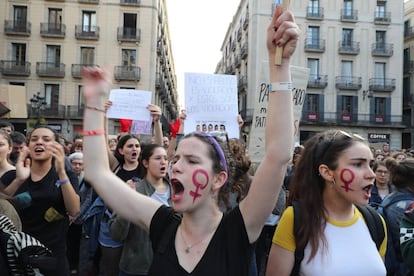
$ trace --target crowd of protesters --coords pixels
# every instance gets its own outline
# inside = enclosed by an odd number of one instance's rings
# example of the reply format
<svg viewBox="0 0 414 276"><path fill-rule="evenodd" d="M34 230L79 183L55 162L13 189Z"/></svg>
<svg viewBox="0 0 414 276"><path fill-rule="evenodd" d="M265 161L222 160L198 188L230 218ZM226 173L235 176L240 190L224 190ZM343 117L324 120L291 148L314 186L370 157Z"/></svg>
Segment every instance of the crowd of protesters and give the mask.
<svg viewBox="0 0 414 276"><path fill-rule="evenodd" d="M6 121L0 123L0 198L9 202L17 213L11 221L2 219L11 212L0 211L1 239L20 230L45 250L33 252L31 256L47 256L48 269L42 271L44 275L249 275L410 275L414 274L414 155L410 150L391 150L386 142L379 150L372 147L362 137L336 129L318 133L293 149L293 113L291 93L282 89L269 92L268 121L265 134L266 151L261 164L251 164L244 142L198 131L184 135L185 111L171 124L169 133L163 133L160 122L161 110L156 104L147 106L153 121L154 138L144 141L130 133L128 128L122 128L116 140L106 134L106 110L112 106L107 97L111 82L108 72L99 68L84 69L85 116L83 134L68 142L48 126L38 125L26 136L14 130L13 125ZM290 59L295 50L300 31L292 14L278 6L267 30L267 47L269 58L271 83L291 83ZM11 250L0 244L0 267L5 275L20 275L11 273L19 268L21 273L38 267L21 264L11 257ZM282 65L273 65L277 46L282 46Z"/></svg>

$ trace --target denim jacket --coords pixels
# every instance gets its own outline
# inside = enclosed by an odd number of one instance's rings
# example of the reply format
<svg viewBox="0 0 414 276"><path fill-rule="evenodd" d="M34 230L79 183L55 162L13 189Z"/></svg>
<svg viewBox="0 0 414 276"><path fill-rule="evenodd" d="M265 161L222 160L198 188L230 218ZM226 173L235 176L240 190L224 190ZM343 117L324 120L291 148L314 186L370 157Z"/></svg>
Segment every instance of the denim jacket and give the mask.
<svg viewBox="0 0 414 276"><path fill-rule="evenodd" d="M414 194L411 193L405 190L401 189L386 196L378 208L378 212L382 214L387 224L388 237L387 250L385 258L385 262L387 269L387 274L392 273L389 275L405 275L407 269L406 265L402 261L400 245L400 223L405 211L409 205L414 199Z"/></svg>

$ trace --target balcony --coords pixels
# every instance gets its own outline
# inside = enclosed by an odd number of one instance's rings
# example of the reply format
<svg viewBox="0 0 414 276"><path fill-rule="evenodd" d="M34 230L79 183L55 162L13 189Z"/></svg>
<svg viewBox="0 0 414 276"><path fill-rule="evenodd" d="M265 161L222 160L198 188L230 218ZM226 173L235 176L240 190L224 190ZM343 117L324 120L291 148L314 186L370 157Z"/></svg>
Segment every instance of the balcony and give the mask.
<svg viewBox="0 0 414 276"><path fill-rule="evenodd" d="M249 20L248 13L243 21L243 30L246 30L249 24Z"/></svg>
<svg viewBox="0 0 414 276"><path fill-rule="evenodd" d="M389 12L380 12L378 11L374 13L374 23L376 24L385 25L389 25L391 22L391 13Z"/></svg>
<svg viewBox="0 0 414 276"><path fill-rule="evenodd" d="M61 63L47 62L37 62L36 65L36 72L38 76L43 77L56 77L61 78L65 77L65 64Z"/></svg>
<svg viewBox="0 0 414 276"><path fill-rule="evenodd" d="M244 59L248 56L248 42L245 42L242 47L240 51L240 55L241 59L245 60Z"/></svg>
<svg viewBox="0 0 414 276"><path fill-rule="evenodd" d="M409 39L413 37L414 37L414 34L413 27L406 27L408 28L404 28L404 39Z"/></svg>
<svg viewBox="0 0 414 276"><path fill-rule="evenodd" d="M404 73L413 73L414 71L414 62L413 60L409 60L405 61L404 59Z"/></svg>
<svg viewBox="0 0 414 276"><path fill-rule="evenodd" d="M90 4L99 4L99 0L78 0L79 3Z"/></svg>
<svg viewBox="0 0 414 276"><path fill-rule="evenodd" d="M140 79L140 67L136 66L115 66L114 78L119 81L123 80L132 81L139 81Z"/></svg>
<svg viewBox="0 0 414 276"><path fill-rule="evenodd" d="M336 88L344 90L360 90L362 86L362 79L361 77L341 76L337 76L335 79L336 84Z"/></svg>
<svg viewBox="0 0 414 276"><path fill-rule="evenodd" d="M248 81L246 76L241 76L243 77L239 77L238 82L238 91L247 91Z"/></svg>
<svg viewBox="0 0 414 276"><path fill-rule="evenodd" d="M84 106L82 105L69 105L71 106L66 106L66 117L68 118L75 119L79 119L83 117L84 111Z"/></svg>
<svg viewBox="0 0 414 276"><path fill-rule="evenodd" d="M163 78L161 74L162 73L157 72L156 75L155 83L155 87L158 89L162 87L160 86L163 86Z"/></svg>
<svg viewBox="0 0 414 276"><path fill-rule="evenodd" d="M382 78L370 78L369 81L369 90L372 91L387 92L391 92L395 90L396 84L396 79Z"/></svg>
<svg viewBox="0 0 414 276"><path fill-rule="evenodd" d="M47 118L65 119L66 117L66 107L63 105L47 105L41 112L41 116ZM38 118L38 111L30 106L30 103L27 107L28 114L28 118Z"/></svg>
<svg viewBox="0 0 414 276"><path fill-rule="evenodd" d="M40 33L42 37L49 37L60 38L64 38L66 33L66 26L65 24L47 23L40 23Z"/></svg>
<svg viewBox="0 0 414 276"><path fill-rule="evenodd" d="M31 72L30 68L32 63L28 62L12 60L1 60L0 63L0 71L2 75L9 76L30 76Z"/></svg>
<svg viewBox="0 0 414 276"><path fill-rule="evenodd" d="M353 9L341 9L341 15L340 17L342 22L352 22L354 23L358 21L358 11Z"/></svg>
<svg viewBox="0 0 414 276"><path fill-rule="evenodd" d="M373 56L391 57L393 54L393 44L387 43L373 43L371 52Z"/></svg>
<svg viewBox="0 0 414 276"><path fill-rule="evenodd" d="M339 44L338 49L338 53L341 54L354 55L358 55L360 52L360 44L361 43L357 42L340 41Z"/></svg>
<svg viewBox="0 0 414 276"><path fill-rule="evenodd" d="M92 64L72 64L71 69L71 73L73 78L82 78L82 68L85 67L99 67L98 65Z"/></svg>
<svg viewBox="0 0 414 276"><path fill-rule="evenodd" d="M4 25L4 30L5 34L10 35L29 36L30 36L31 32L31 23L26 21L27 20L5 20Z"/></svg>
<svg viewBox="0 0 414 276"><path fill-rule="evenodd" d="M309 76L307 87L310 88L316 88L323 89L327 87L327 75L323 75L311 74Z"/></svg>
<svg viewBox="0 0 414 276"><path fill-rule="evenodd" d="M309 38L305 39L305 44L304 48L306 52L314 52L321 53L325 52L326 47L325 44L325 40L319 39L307 39Z"/></svg>
<svg viewBox="0 0 414 276"><path fill-rule="evenodd" d="M140 38L141 30L136 28L122 27L118 27L117 33L117 37L118 41L129 42L140 42Z"/></svg>
<svg viewBox="0 0 414 276"><path fill-rule="evenodd" d="M391 126L398 127L403 127L403 116L397 115L393 116L389 115L383 115L366 113L354 112L350 113L346 111L332 112L326 112L304 111L301 121L301 125L303 123L309 125L317 123L322 124L329 126L336 125L341 125L356 124L359 126L370 126L374 125L379 127L388 128Z"/></svg>
<svg viewBox="0 0 414 276"><path fill-rule="evenodd" d="M120 0L120 4L122 5L133 6L139 6L141 2L140 0Z"/></svg>
<svg viewBox="0 0 414 276"><path fill-rule="evenodd" d="M314 7L308 7L307 10L306 14L306 18L309 20L323 20L324 16L324 9L321 7L318 8Z"/></svg>
<svg viewBox="0 0 414 276"><path fill-rule="evenodd" d="M100 29L99 26L85 25L76 25L75 28L75 35L76 39L93 40L98 40L99 38Z"/></svg>
<svg viewBox="0 0 414 276"><path fill-rule="evenodd" d="M236 45L237 46L235 41L234 40L231 44L231 48L234 53L236 49Z"/></svg>

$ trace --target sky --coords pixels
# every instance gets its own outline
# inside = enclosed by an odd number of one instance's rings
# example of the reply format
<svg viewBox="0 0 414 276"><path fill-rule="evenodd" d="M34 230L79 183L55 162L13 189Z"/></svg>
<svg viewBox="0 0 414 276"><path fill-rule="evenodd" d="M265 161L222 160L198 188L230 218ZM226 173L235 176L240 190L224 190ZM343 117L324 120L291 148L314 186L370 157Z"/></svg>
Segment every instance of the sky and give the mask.
<svg viewBox="0 0 414 276"><path fill-rule="evenodd" d="M225 35L235 13L241 0L166 0L167 4L168 21L177 80L177 86L179 97L179 102L182 108L184 104L184 72L199 73L214 73L216 67L222 56L221 48Z"/></svg>

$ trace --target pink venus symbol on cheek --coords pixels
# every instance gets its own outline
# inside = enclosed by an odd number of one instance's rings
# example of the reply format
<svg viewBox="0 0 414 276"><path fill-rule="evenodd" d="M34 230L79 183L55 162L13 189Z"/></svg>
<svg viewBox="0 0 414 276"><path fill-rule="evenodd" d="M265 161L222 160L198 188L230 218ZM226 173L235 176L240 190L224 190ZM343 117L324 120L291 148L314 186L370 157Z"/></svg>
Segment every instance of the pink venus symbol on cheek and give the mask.
<svg viewBox="0 0 414 276"><path fill-rule="evenodd" d="M344 185L342 186L341 187L345 189L346 192L353 191L355 190L351 188L350 189L350 184L352 183L355 178L355 176L352 170L348 169L343 169L340 174L340 178Z"/></svg>
<svg viewBox="0 0 414 276"><path fill-rule="evenodd" d="M198 190L202 190L206 188L208 184L209 179L208 175L206 171L201 169L198 169L194 171L192 178L193 184L196 188L196 190L195 191L191 190L189 193L193 198L193 204L197 198L200 197L201 197L201 195ZM204 182L206 183L201 183L202 180L206 181Z"/></svg>

